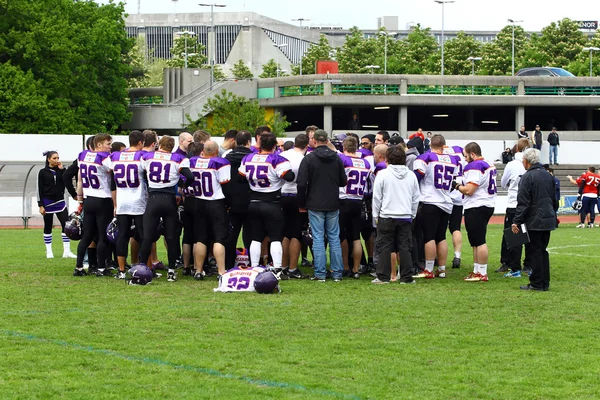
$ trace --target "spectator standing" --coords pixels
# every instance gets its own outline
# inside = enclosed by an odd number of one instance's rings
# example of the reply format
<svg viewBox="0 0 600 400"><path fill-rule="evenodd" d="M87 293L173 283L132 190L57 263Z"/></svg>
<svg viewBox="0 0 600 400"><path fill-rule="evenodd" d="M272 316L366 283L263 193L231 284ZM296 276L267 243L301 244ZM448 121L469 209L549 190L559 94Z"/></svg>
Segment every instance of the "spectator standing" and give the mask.
<svg viewBox="0 0 600 400"><path fill-rule="evenodd" d="M550 164L554 164L558 165L558 147L560 147L560 142L558 133L556 131L556 127L553 127L552 130L548 136L547 140L549 144L549 160Z"/></svg>
<svg viewBox="0 0 600 400"><path fill-rule="evenodd" d="M309 220L313 236L314 268L314 276L310 279L324 282L326 277L326 259L324 239L326 234L329 242L332 276L335 283L341 281L343 270L342 253L339 236L339 211L340 207L339 194L339 187L346 187L347 181L342 160L337 153L328 147L328 134L323 130L317 130L314 135L317 147L303 159L300 165L297 181L297 198L300 211L308 210Z"/></svg>
<svg viewBox="0 0 600 400"><path fill-rule="evenodd" d="M426 152L430 151L430 141L431 143L432 132L427 132L427 135L424 141L424 152Z"/></svg>
<svg viewBox="0 0 600 400"><path fill-rule="evenodd" d="M536 149L528 149L523 152L523 165L527 171L521 178L518 191L516 212L511 229L516 235L521 229L521 224L525 224L529 236L530 242L526 244L526 251L530 254L532 271L529 284L519 287L523 290L549 291L550 273L549 257L547 248L552 230L556 229L556 211L558 207L555 196L555 186L554 179L545 171L540 163L540 151Z"/></svg>
<svg viewBox="0 0 600 400"><path fill-rule="evenodd" d="M398 251L400 258L400 284L414 283L412 276L412 260L411 255L412 233L412 222L416 216L420 195L419 184L415 174L406 167L406 155L403 146L393 146L388 149L386 153L388 167L380 171L376 179L373 196L373 213L377 226L376 251L379 256L379 261L377 265L377 277L371 283L380 284L389 283L392 271L392 253Z"/></svg>
<svg viewBox="0 0 600 400"><path fill-rule="evenodd" d="M543 134L541 130L539 125L536 125L534 132L532 132L531 141L532 139L533 146L534 148L539 150L541 151L543 139Z"/></svg>
<svg viewBox="0 0 600 400"><path fill-rule="evenodd" d="M236 147L236 137L239 131L232 129L225 132L223 143L219 147L219 152L218 157L224 157Z"/></svg>
<svg viewBox="0 0 600 400"><path fill-rule="evenodd" d="M357 130L361 130L362 127L359 119L357 114L355 113L354 113L351 120L348 125L348 129L351 131Z"/></svg>
<svg viewBox="0 0 600 400"><path fill-rule="evenodd" d="M520 139L524 138L529 140L529 134L526 132L525 127L526 126L521 126L519 131L517 132L518 134L518 139Z"/></svg>
<svg viewBox="0 0 600 400"><path fill-rule="evenodd" d="M416 137L420 138L424 143L425 138L422 128L418 128L417 132L409 136L409 140L414 138Z"/></svg>

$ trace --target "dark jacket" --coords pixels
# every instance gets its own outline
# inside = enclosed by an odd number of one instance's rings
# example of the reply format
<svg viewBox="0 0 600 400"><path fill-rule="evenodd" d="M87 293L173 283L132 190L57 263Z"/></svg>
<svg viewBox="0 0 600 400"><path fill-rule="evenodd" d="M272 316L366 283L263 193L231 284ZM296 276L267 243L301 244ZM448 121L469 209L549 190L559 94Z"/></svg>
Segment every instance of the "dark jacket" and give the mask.
<svg viewBox="0 0 600 400"><path fill-rule="evenodd" d="M517 206L513 223L518 225L525 223L528 230L533 231L550 231L556 229L556 211L558 208L558 202L556 199L556 190L554 177L545 170L540 163L531 166L521 178L518 189L517 200Z"/></svg>
<svg viewBox="0 0 600 400"><path fill-rule="evenodd" d="M542 134L541 130L534 130L534 131L532 134L534 138L535 142L535 143L537 146L541 146L543 141L543 132Z"/></svg>
<svg viewBox="0 0 600 400"><path fill-rule="evenodd" d="M327 147L321 145L304 157L299 168L297 180L297 188L298 190L297 199L299 207L314 211L332 211L339 210L340 206L339 197L339 187L343 187L347 185L347 180L343 163L338 154Z"/></svg>
<svg viewBox="0 0 600 400"><path fill-rule="evenodd" d="M73 177L77 182L77 176L79 171L78 162L77 158L64 172L62 177L65 187L73 199L76 199L77 197L76 189L73 182Z"/></svg>
<svg viewBox="0 0 600 400"><path fill-rule="evenodd" d="M518 134L518 139L525 138L529 138L529 134L525 131L519 131L517 132Z"/></svg>
<svg viewBox="0 0 600 400"><path fill-rule="evenodd" d="M362 126L359 119L358 118L355 120L353 119L349 122L348 127L349 130L361 130Z"/></svg>
<svg viewBox="0 0 600 400"><path fill-rule="evenodd" d="M547 139L549 145L555 146L560 145L558 133L554 132L550 132Z"/></svg>
<svg viewBox="0 0 600 400"><path fill-rule="evenodd" d="M37 200L40 207L44 205L42 199L57 201L64 200L65 186L63 180L64 169L45 167L38 172L38 195Z"/></svg>
<svg viewBox="0 0 600 400"><path fill-rule="evenodd" d="M231 208L231 212L236 213L240 212L245 213L247 211L250 200L249 195L249 185L247 179L239 174L238 170L241 164L242 159L248 154L252 153L251 149L244 147L235 147L232 151L227 154L225 158L231 163L231 175L230 182L224 187L227 203Z"/></svg>

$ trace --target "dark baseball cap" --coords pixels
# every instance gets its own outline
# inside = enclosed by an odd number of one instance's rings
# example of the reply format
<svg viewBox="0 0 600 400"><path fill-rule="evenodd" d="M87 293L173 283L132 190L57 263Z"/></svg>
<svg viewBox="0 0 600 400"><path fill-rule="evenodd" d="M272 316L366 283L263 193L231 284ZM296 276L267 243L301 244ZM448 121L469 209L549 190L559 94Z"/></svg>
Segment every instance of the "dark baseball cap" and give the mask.
<svg viewBox="0 0 600 400"><path fill-rule="evenodd" d="M328 138L328 133L325 131L321 129L318 129L314 134L314 139L318 142L327 142Z"/></svg>

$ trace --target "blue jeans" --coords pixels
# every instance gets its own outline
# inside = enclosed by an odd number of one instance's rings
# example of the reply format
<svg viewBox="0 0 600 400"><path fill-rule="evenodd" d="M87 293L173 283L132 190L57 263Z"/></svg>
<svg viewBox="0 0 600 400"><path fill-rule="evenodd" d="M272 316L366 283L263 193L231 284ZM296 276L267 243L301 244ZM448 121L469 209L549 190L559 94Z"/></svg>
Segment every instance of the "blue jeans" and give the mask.
<svg viewBox="0 0 600 400"><path fill-rule="evenodd" d="M324 240L326 235L329 243L330 251L330 262L333 279L342 279L343 268L342 253L339 235L340 235L339 224L339 211L314 211L308 210L309 220L313 238L314 272L315 277L321 279L325 279L326 275L326 259L325 244Z"/></svg>
<svg viewBox="0 0 600 400"><path fill-rule="evenodd" d="M558 146L550 145L549 150L549 163L552 164L558 164L558 157L557 159L558 151Z"/></svg>

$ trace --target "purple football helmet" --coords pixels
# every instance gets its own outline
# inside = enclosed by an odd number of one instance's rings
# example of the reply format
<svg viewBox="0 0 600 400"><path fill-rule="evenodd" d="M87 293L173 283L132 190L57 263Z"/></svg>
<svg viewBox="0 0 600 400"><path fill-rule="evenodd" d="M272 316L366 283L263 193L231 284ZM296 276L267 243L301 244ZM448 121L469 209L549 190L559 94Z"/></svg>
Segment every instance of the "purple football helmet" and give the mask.
<svg viewBox="0 0 600 400"><path fill-rule="evenodd" d="M71 240L75 240L76 241L81 239L82 217L75 213L71 213L68 220L65 225L64 232L67 237Z"/></svg>
<svg viewBox="0 0 600 400"><path fill-rule="evenodd" d="M145 285L151 282L153 278L152 270L148 268L145 264L134 264L129 270L130 278L128 284L135 285Z"/></svg>
<svg viewBox="0 0 600 400"><path fill-rule="evenodd" d="M119 232L116 218L114 218L108 226L106 230L106 235L109 242L116 245L117 241Z"/></svg>
<svg viewBox="0 0 600 400"><path fill-rule="evenodd" d="M254 281L254 287L257 293L266 294L277 293L280 291L278 287L279 279L276 274L269 270L267 270L258 274Z"/></svg>

